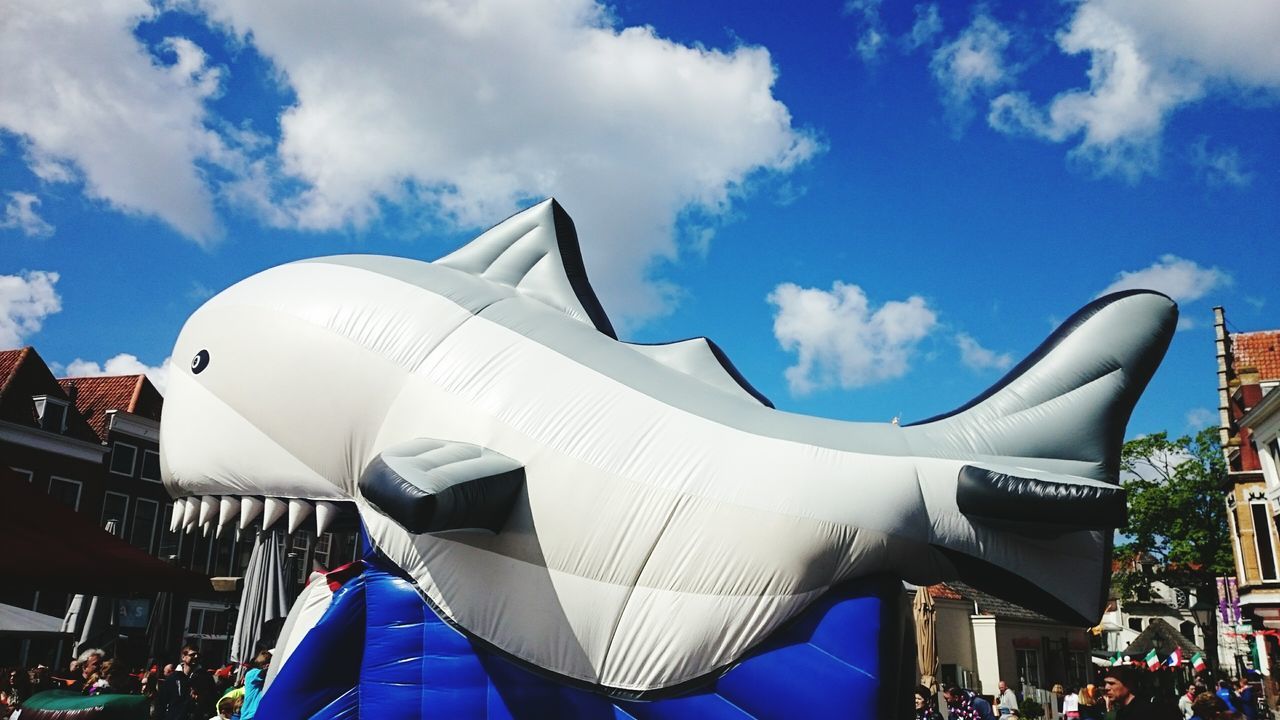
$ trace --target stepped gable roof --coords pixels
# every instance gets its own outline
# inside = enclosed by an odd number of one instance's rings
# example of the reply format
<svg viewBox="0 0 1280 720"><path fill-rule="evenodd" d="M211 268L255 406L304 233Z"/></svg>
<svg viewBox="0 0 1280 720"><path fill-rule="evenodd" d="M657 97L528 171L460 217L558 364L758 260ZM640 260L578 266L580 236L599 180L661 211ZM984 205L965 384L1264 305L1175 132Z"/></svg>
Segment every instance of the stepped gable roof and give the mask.
<svg viewBox="0 0 1280 720"><path fill-rule="evenodd" d="M60 378L58 382L69 397L75 387L75 406L101 440L105 441L107 436L107 411L114 410L132 413L158 421L161 402L160 395L144 374L107 376Z"/></svg>
<svg viewBox="0 0 1280 720"><path fill-rule="evenodd" d="M1280 329L1266 331L1230 333L1231 345L1231 364L1235 375L1246 369L1252 369L1257 371L1262 381L1280 380Z"/></svg>
<svg viewBox="0 0 1280 720"><path fill-rule="evenodd" d="M1203 652L1200 648L1179 631L1163 619L1157 617L1151 620L1148 625L1122 653L1133 658L1141 658L1154 648L1162 660L1172 654L1175 647L1181 648L1184 657L1189 658L1196 653Z"/></svg>

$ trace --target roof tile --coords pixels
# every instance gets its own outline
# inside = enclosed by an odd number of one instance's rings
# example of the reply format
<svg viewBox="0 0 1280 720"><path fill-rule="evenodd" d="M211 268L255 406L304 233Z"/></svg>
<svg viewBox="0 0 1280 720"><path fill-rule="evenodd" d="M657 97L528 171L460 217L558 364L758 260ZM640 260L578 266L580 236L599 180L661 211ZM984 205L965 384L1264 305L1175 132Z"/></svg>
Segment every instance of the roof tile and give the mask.
<svg viewBox="0 0 1280 720"><path fill-rule="evenodd" d="M146 382L144 375L120 375L112 376L60 378L58 382L67 393L71 395L71 385L75 387L75 406L94 431L104 442L107 438L107 426L106 411L113 410L134 412L140 384Z"/></svg>
<svg viewBox="0 0 1280 720"><path fill-rule="evenodd" d="M1280 380L1280 330L1231 333L1232 363L1232 371L1238 375L1242 369L1251 368L1258 372L1262 381Z"/></svg>

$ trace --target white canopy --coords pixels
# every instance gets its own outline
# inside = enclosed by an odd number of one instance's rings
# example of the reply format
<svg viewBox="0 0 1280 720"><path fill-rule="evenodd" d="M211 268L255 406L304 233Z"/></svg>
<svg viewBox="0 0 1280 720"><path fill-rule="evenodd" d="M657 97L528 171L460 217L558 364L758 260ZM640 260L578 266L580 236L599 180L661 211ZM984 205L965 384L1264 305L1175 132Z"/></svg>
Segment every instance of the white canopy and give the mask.
<svg viewBox="0 0 1280 720"><path fill-rule="evenodd" d="M71 634L62 630L62 619L37 612L5 604L0 604L0 636L9 635L15 635L28 637L41 636L67 636Z"/></svg>

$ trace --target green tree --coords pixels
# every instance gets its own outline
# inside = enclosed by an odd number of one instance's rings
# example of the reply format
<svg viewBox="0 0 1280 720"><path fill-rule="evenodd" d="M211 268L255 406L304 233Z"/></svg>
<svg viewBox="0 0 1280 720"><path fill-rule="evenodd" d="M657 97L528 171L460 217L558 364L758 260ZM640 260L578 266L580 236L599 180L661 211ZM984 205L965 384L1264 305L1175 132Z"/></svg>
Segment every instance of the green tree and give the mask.
<svg viewBox="0 0 1280 720"><path fill-rule="evenodd" d="M1151 557L1155 563L1136 565L1125 563L1115 576L1116 588L1125 596L1144 592L1154 581L1162 581L1173 587L1202 588L1213 584L1215 577L1232 573L1233 561L1223 493L1227 470L1215 426L1193 435L1171 439L1163 432L1126 442L1121 453L1122 483L1128 494L1128 521L1121 531L1127 541L1116 544L1117 559Z"/></svg>

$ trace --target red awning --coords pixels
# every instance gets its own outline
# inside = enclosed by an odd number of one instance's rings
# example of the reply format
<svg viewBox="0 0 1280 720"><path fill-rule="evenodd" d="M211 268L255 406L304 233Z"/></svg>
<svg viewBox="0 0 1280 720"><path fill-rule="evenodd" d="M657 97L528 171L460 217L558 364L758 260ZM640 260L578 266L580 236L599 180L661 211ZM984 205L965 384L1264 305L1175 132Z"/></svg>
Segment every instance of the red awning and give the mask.
<svg viewBox="0 0 1280 720"><path fill-rule="evenodd" d="M6 467L0 467L0 557L0 577L6 590L36 590L119 596L166 591L188 594L204 594L213 591L208 577L174 566L156 558L98 527L90 518L63 505L39 490Z"/></svg>

